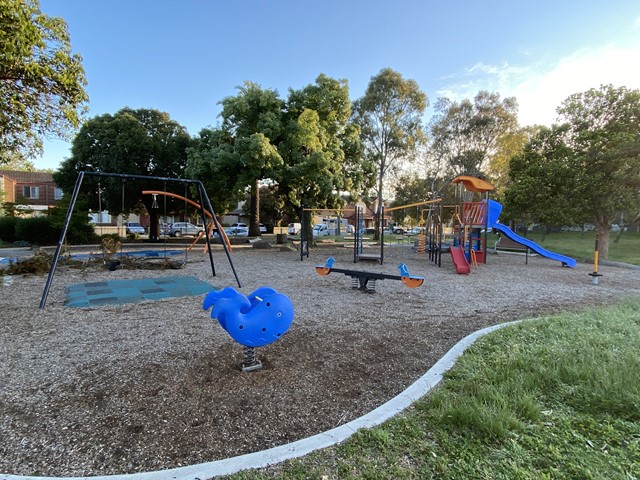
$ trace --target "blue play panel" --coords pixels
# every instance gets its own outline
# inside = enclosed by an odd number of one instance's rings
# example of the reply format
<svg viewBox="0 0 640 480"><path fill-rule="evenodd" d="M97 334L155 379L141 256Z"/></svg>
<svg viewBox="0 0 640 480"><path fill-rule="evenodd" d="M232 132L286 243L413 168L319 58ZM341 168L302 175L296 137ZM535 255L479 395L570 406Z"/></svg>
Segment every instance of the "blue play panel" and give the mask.
<svg viewBox="0 0 640 480"><path fill-rule="evenodd" d="M218 290L215 286L191 276L175 276L173 277L163 277L152 279L117 280L85 283L70 285L65 288L66 297L65 306L74 307L91 307L110 304L136 303L146 300L155 300L164 298L186 296L195 296L207 293L213 290Z"/></svg>

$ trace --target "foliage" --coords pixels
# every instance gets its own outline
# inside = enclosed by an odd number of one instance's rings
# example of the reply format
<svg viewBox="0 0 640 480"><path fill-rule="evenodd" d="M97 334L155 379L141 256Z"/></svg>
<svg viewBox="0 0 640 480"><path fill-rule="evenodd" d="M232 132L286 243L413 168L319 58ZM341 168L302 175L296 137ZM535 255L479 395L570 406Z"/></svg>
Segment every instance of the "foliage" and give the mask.
<svg viewBox="0 0 640 480"><path fill-rule="evenodd" d="M90 222L89 216L85 213L88 211L86 198L82 196L77 199L75 207L68 224L65 239L69 244L86 244L96 242L96 236L93 225ZM49 215L53 227L60 233L63 229L71 199L71 195L65 195L56 207L50 210Z"/></svg>
<svg viewBox="0 0 640 480"><path fill-rule="evenodd" d="M85 111L88 98L84 88L87 83L79 54L72 54L67 25L63 19L42 14L37 0L0 0L0 164L17 157L28 158L42 152L43 138L46 134L66 138L70 130L77 128Z"/></svg>
<svg viewBox="0 0 640 480"><path fill-rule="evenodd" d="M481 90L472 101L468 99L457 102L442 97L436 102L434 115L429 125L431 140L430 148L433 156L446 160L448 176L468 175L485 178L490 161L500 153L500 148L505 142L505 136L513 133L517 127L517 102L513 96L501 100L499 94Z"/></svg>
<svg viewBox="0 0 640 480"><path fill-rule="evenodd" d="M360 146L357 127L350 122L351 108L346 81L333 79L321 74L314 83L300 90L291 90L287 102L281 100L275 91L262 88L255 83L245 82L237 96L223 99L222 124L217 129L203 129L195 147L190 149L187 170L191 176L202 180L215 197L224 210L232 208L246 190L250 192L250 234L257 234L260 208L258 192L261 180L271 188L273 193L279 197L277 219L282 218L284 211L291 213L304 202L319 206L342 206L340 191L358 191L366 180L367 169L360 164Z"/></svg>
<svg viewBox="0 0 640 480"><path fill-rule="evenodd" d="M121 246L121 240L120 236L116 233L112 233L110 234L105 234L100 236L100 243L103 254L108 255L112 255L116 254L119 250Z"/></svg>
<svg viewBox="0 0 640 480"><path fill-rule="evenodd" d="M543 224L548 228L577 222L584 223L588 218L580 218L580 214L584 212L573 198L577 181L574 170L572 149L567 145L567 126L554 126L550 128L542 127L526 145L523 152L511 159L509 172L511 183L505 194L505 218L519 219Z"/></svg>
<svg viewBox="0 0 640 480"><path fill-rule="evenodd" d="M376 166L377 180L376 192L378 208L383 204L383 191L386 177L398 167L401 160L408 161L416 155L417 148L426 141L422 125L422 116L428 104L427 97L419 88L418 84L413 80L405 80L398 72L386 67L370 80L364 96L354 103L354 120L361 130L361 137L364 147L364 155L367 160ZM376 220L376 231L379 231L380 219L378 210Z"/></svg>
<svg viewBox="0 0 640 480"><path fill-rule="evenodd" d="M170 118L168 114L157 110L123 108L114 115L109 114L99 115L88 121L82 126L72 143L71 157L62 162L60 169L52 175L57 184L67 193L71 193L80 172L85 171L178 178L183 178L186 161L186 150L191 144L191 139L185 128ZM139 211L142 203L151 217L150 237L158 237L158 209L152 208L152 196L141 194L144 189L165 189L169 192L185 195L184 186L172 182L160 185L157 181L123 180L119 178L85 177L82 193L89 200L88 207L97 210L100 199L103 209L108 209L112 214ZM182 203L167 201L171 208L184 208ZM98 185L102 192L99 200Z"/></svg>
<svg viewBox="0 0 640 480"><path fill-rule="evenodd" d="M638 211L640 203L640 129L638 121L640 117L640 90L630 90L624 87L616 88L608 85L569 96L558 109L561 120L565 120L564 124L540 131L528 144L522 157L517 157L511 162L510 175L512 182L506 193L506 207L511 213L524 211L526 202L540 215L546 215L546 221L554 224L567 223L582 223L587 218L596 225L601 241L601 255L607 259L611 224L619 211ZM535 198L536 192L544 192ZM561 207L562 203L566 205L566 210Z"/></svg>
<svg viewBox="0 0 640 480"><path fill-rule="evenodd" d="M60 229L55 228L50 217L33 217L29 218L22 218L16 223L15 232L16 238L36 245L49 245L56 244L59 238Z"/></svg>
<svg viewBox="0 0 640 480"><path fill-rule="evenodd" d="M17 240L16 236L16 232L15 228L18 221L18 218L14 216L0 216L0 241L8 243L12 243Z"/></svg>
<svg viewBox="0 0 640 480"><path fill-rule="evenodd" d="M395 189L394 201L391 203L391 207L395 207L405 205L422 202L430 199L430 181L427 179L422 179L414 175L408 175L400 177ZM391 212L395 223L403 223L406 215L410 215L418 220L415 208L411 212L403 211L402 209ZM426 206L420 206L417 211L430 207Z"/></svg>
<svg viewBox="0 0 640 480"><path fill-rule="evenodd" d="M362 146L359 136L359 129L351 120L352 112L347 80L336 80L321 74L317 77L316 82L301 89L290 91L284 119L283 141L278 145L285 164L280 176L276 178L280 190L290 208L296 209L303 204L320 208L339 208L345 205L341 193L349 192L353 197L371 185L372 165L362 158Z"/></svg>

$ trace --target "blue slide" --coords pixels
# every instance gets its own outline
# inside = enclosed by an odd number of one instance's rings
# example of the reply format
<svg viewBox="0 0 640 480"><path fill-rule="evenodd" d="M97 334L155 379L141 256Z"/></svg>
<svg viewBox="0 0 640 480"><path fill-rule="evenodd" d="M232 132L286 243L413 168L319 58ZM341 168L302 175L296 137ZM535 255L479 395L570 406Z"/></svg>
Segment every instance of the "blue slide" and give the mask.
<svg viewBox="0 0 640 480"><path fill-rule="evenodd" d="M546 250L534 242L526 238L520 236L514 232L509 227L497 222L492 227L506 236L513 241L523 245L542 256L562 262L565 265L572 268L576 266L576 260L572 258Z"/></svg>

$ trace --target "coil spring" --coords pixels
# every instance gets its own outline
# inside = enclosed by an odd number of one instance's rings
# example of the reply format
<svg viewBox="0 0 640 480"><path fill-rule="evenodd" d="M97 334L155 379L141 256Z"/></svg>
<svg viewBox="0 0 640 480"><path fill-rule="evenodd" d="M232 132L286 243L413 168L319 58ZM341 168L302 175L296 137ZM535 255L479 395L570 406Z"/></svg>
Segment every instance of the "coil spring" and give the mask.
<svg viewBox="0 0 640 480"><path fill-rule="evenodd" d="M244 367L248 367L257 364L256 351L255 347L244 346L244 352L243 365Z"/></svg>
<svg viewBox="0 0 640 480"><path fill-rule="evenodd" d="M377 279L370 278L367 284L367 291L374 292L375 292L376 283Z"/></svg>

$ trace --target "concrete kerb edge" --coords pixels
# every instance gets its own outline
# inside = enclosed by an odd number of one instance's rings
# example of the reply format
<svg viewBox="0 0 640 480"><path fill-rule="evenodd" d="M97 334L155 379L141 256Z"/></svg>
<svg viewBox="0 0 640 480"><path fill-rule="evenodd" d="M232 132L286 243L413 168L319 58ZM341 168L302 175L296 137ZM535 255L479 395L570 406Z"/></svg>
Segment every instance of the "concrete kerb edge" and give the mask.
<svg viewBox="0 0 640 480"><path fill-rule="evenodd" d="M81 477L58 477L26 476L7 474L0 474L0 480L189 480L204 479L236 473L243 470L261 468L306 455L314 451L332 446L345 441L360 429L375 427L401 412L426 394L441 381L444 373L454 365L460 355L479 338L498 329L521 322L515 321L487 327L470 334L462 339L455 345L421 377L397 396L370 412L343 425L307 438L266 450L215 461L163 470L127 474Z"/></svg>

